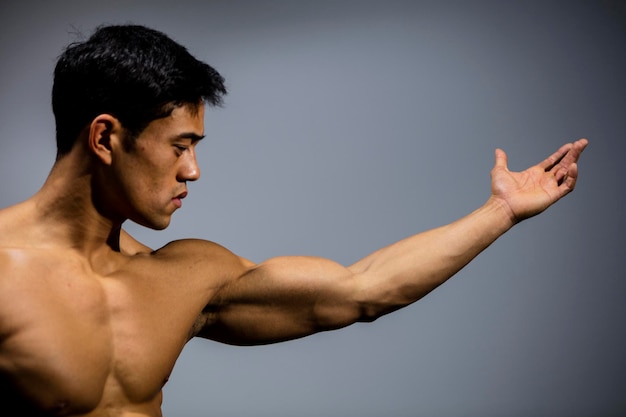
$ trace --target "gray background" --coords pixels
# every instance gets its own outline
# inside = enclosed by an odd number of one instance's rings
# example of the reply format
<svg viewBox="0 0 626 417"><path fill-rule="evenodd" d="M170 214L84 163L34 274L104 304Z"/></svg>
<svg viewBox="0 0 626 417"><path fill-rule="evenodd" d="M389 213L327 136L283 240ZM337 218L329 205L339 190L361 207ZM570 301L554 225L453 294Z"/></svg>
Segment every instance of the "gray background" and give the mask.
<svg viewBox="0 0 626 417"><path fill-rule="evenodd" d="M206 139L199 148L203 179L191 186L191 194L167 231L153 232L128 224L129 231L154 248L176 238L197 237L213 240L256 262L275 255L304 254L328 257L345 264L402 237L452 221L479 206L487 199L494 147L508 151L511 169L522 169L541 160L564 142L586 136L591 142L581 161L578 189L543 215L519 225L443 286L418 303L375 322L273 346L241 348L200 340L189 343L165 389L164 412L170 416L602 416L626 414L626 306L623 166L626 124L626 21L623 2L539 1L462 2L386 1L166 1L40 1L1 2L0 11L0 179L0 208L25 199L39 188L53 163L54 129L49 97L54 59L78 31L88 35L97 24L135 22L163 30L224 74L230 90L225 106L206 115Z"/></svg>

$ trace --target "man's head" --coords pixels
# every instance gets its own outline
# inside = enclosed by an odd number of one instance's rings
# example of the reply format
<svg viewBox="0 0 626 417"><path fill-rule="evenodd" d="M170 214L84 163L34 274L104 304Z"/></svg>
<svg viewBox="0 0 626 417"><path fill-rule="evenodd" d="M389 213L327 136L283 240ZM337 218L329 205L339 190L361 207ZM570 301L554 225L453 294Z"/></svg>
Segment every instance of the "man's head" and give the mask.
<svg viewBox="0 0 626 417"><path fill-rule="evenodd" d="M87 41L70 44L60 56L55 69L52 96L52 104L56 122L57 158L67 154L72 148L80 132L99 114L109 114L118 119L127 131L130 140L138 135L151 121L169 115L175 107L202 102L219 106L226 91L223 78L214 68L196 59L182 46L161 32L138 25L120 25L116 26L100 26Z"/></svg>

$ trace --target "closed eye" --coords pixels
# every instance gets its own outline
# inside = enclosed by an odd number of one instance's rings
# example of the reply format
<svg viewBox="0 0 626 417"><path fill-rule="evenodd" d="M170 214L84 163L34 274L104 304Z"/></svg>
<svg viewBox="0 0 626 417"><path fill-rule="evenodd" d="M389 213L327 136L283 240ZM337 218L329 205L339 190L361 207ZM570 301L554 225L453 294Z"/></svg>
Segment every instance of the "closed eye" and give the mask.
<svg viewBox="0 0 626 417"><path fill-rule="evenodd" d="M188 151L189 147L190 146L180 145L176 145L175 143L174 147L176 156L180 156L187 151Z"/></svg>
<svg viewBox="0 0 626 417"><path fill-rule="evenodd" d="M172 144L176 150L177 155L180 155L194 146L202 139L205 137L192 132L185 132L180 134L173 138Z"/></svg>

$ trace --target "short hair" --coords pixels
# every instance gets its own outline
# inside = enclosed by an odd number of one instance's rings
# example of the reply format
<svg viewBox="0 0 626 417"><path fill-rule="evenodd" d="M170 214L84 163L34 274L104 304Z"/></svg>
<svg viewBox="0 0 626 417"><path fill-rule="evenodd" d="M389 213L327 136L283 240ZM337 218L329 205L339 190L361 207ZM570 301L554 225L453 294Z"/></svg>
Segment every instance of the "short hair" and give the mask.
<svg viewBox="0 0 626 417"><path fill-rule="evenodd" d="M226 92L223 77L211 66L195 58L182 46L163 33L143 25L119 25L99 26L87 40L68 45L59 57L55 68L52 92L52 104L56 125L57 158L67 154L72 148L81 131L99 114L111 114L119 120L131 138L137 136L152 120L169 115L174 108L188 104L209 104L219 107Z"/></svg>

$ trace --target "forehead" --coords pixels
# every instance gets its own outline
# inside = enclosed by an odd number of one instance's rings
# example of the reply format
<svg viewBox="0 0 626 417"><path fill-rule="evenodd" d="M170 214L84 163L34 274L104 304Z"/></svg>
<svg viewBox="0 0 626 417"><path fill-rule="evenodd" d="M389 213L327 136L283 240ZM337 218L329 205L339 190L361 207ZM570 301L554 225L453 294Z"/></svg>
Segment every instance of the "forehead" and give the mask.
<svg viewBox="0 0 626 417"><path fill-rule="evenodd" d="M197 105L186 104L186 105L175 107L173 111L167 116L151 121L139 136L181 137L185 135L189 137L200 137L204 135L204 105L201 104Z"/></svg>

